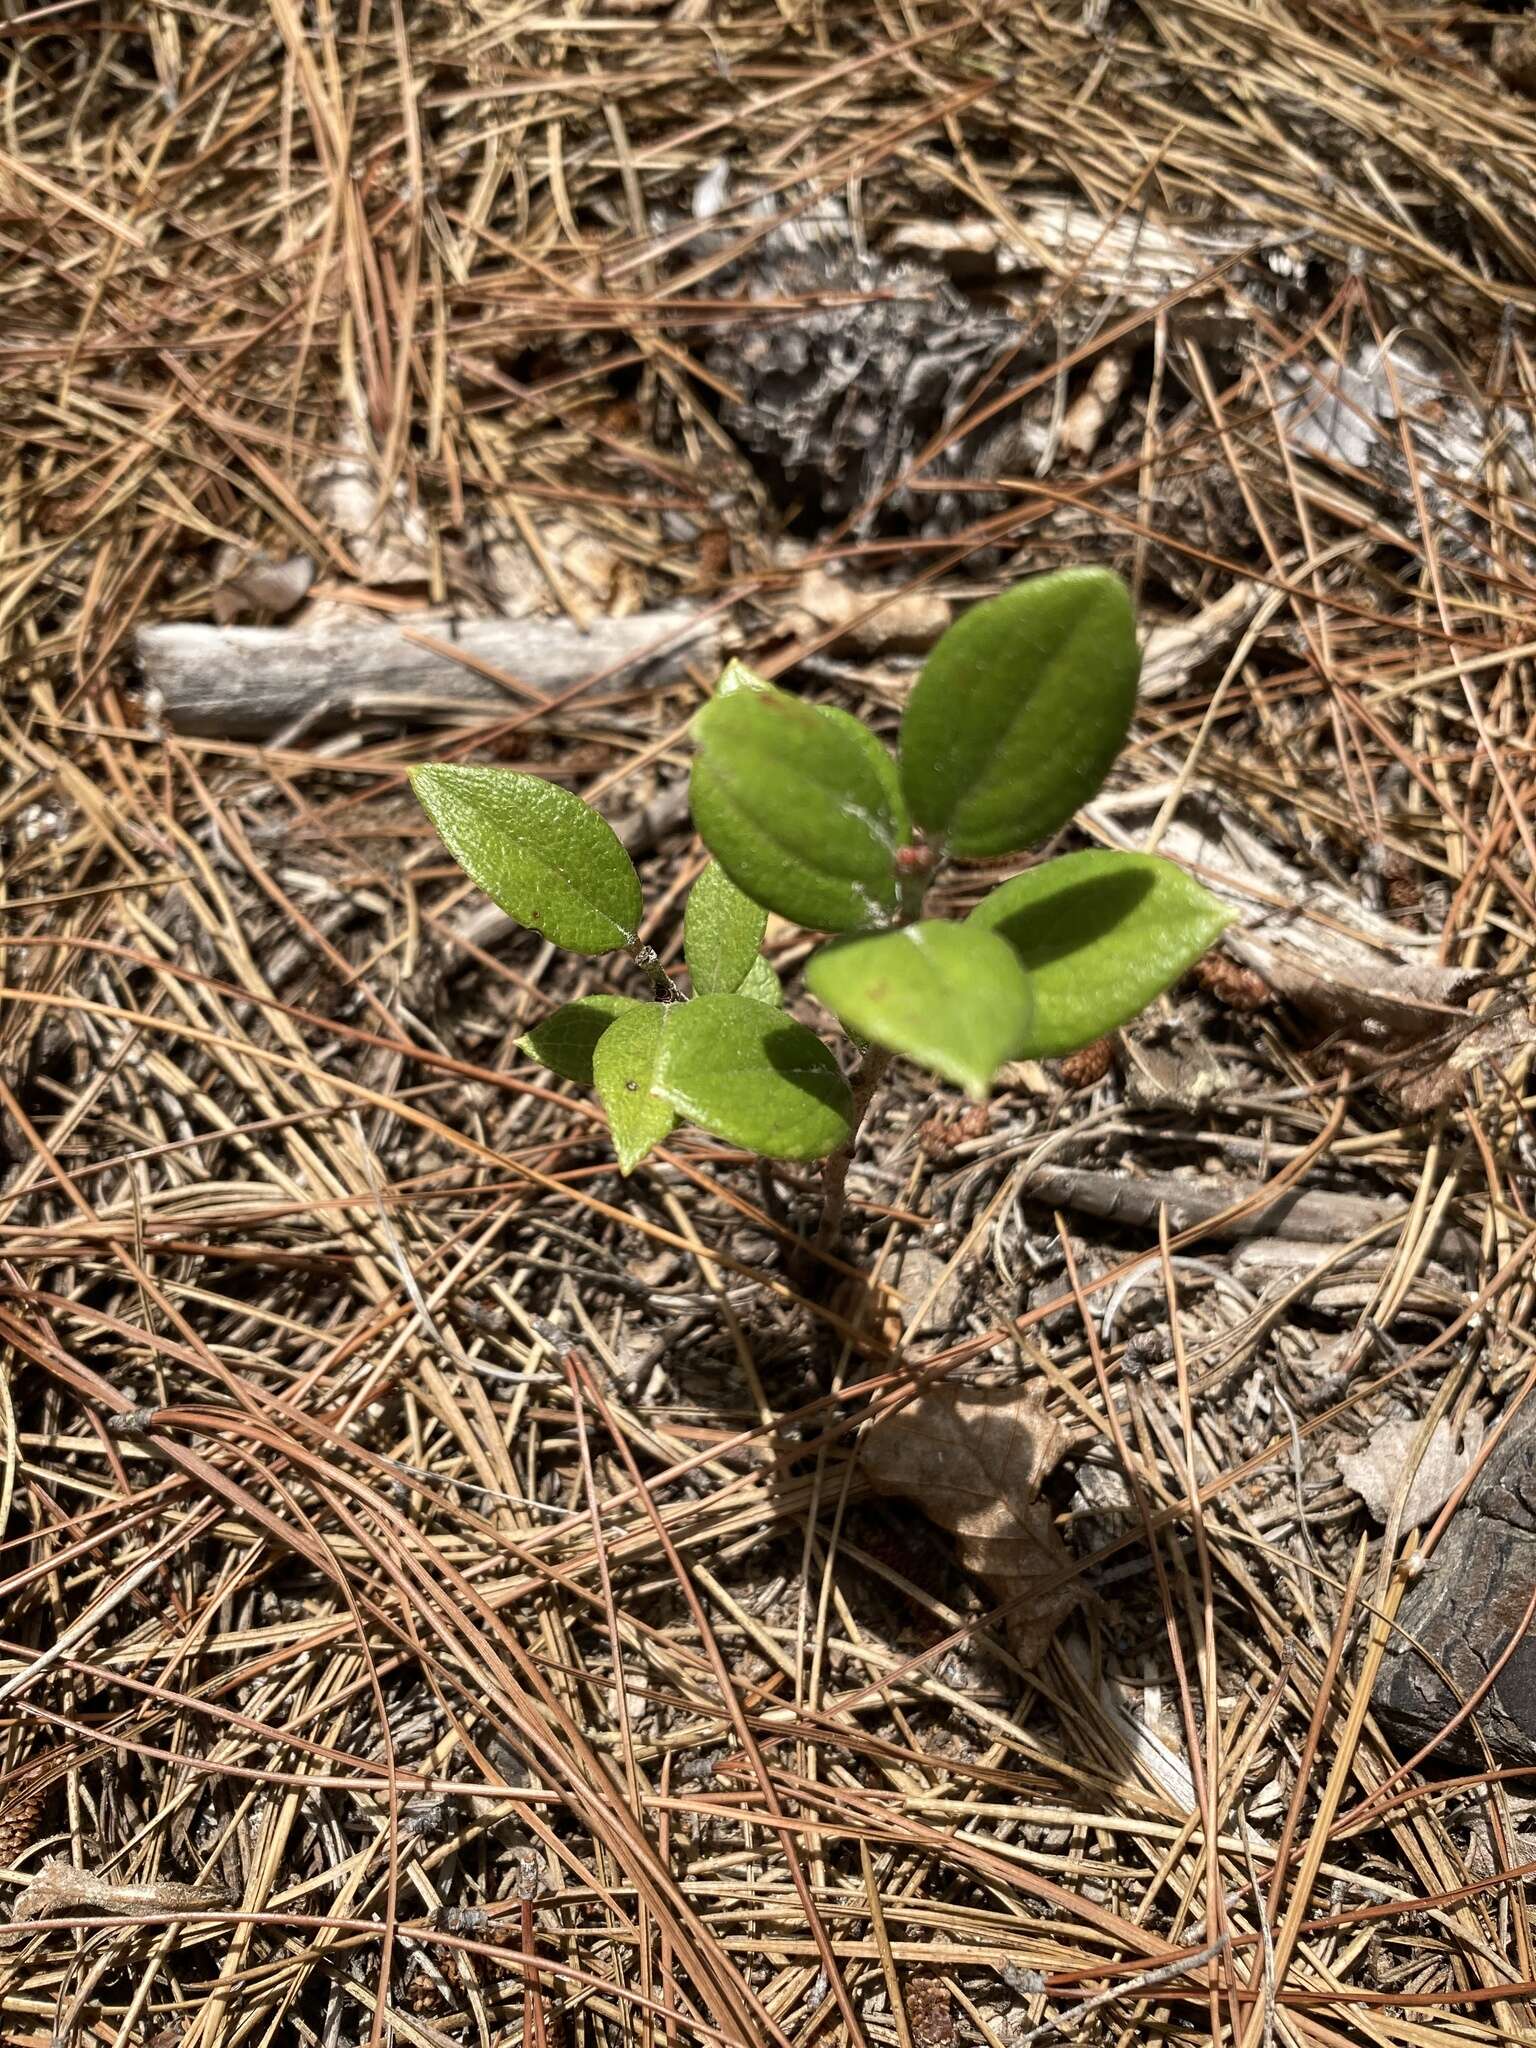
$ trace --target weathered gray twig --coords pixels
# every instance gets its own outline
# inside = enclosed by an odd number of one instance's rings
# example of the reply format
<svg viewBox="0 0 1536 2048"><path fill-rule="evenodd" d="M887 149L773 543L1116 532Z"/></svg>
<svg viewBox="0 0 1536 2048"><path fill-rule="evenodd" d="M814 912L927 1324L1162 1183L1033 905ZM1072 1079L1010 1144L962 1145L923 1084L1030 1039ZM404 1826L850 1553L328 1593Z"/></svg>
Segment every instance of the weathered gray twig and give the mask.
<svg viewBox="0 0 1536 2048"><path fill-rule="evenodd" d="M588 631L564 620L450 619L425 613L391 619L334 617L282 628L185 623L149 625L135 635L138 658L168 722L181 732L257 740L296 726L311 730L364 719L434 720L493 707L518 707L570 688L591 676L629 685L640 674L675 680L690 663L708 668L719 653L715 624L687 606L597 621ZM522 686L522 697L472 665L502 671ZM472 658L470 665L455 659L448 646Z"/></svg>
<svg viewBox="0 0 1536 2048"><path fill-rule="evenodd" d="M1022 1191L1024 1199L1047 1206L1059 1206L1115 1222L1151 1227L1165 1205L1170 1229L1177 1233L1210 1221L1263 1190L1261 1182L1194 1180L1161 1173L1133 1177L1119 1171L1042 1164L1031 1171ZM1400 1214L1406 1223L1409 1208L1400 1202L1325 1191L1284 1191L1221 1226L1221 1237L1265 1236L1338 1243L1360 1236Z"/></svg>

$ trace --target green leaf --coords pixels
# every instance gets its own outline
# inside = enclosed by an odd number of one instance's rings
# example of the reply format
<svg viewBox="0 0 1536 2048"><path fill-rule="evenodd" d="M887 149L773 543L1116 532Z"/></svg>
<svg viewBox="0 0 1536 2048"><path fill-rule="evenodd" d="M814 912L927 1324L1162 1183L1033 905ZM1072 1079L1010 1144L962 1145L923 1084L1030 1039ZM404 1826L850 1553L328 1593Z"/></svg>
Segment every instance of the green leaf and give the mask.
<svg viewBox="0 0 1536 2048"><path fill-rule="evenodd" d="M742 995L774 1007L781 1007L783 1000L782 988L777 974L767 960L759 956L755 960L736 992Z"/></svg>
<svg viewBox="0 0 1536 2048"><path fill-rule="evenodd" d="M780 691L741 689L707 704L694 723L699 750L691 773L693 823L716 859L741 890L768 909L812 929L844 931L879 925L894 916L900 899L893 857L910 833L897 770L882 745L847 713L807 704Z"/></svg>
<svg viewBox="0 0 1536 2048"><path fill-rule="evenodd" d="M976 1100L984 1098L998 1068L1013 1056L1028 1025L1033 1003L1029 982L1017 956L1005 942L969 924L923 921L897 931L849 939L824 948L809 964L805 976L810 989L853 1033L883 1048L906 1055L962 1087Z"/></svg>
<svg viewBox="0 0 1536 2048"><path fill-rule="evenodd" d="M615 1020L629 1010L643 1006L633 998L612 994L597 994L577 999L554 1012L517 1041L518 1049L562 1076L586 1086L594 1085L593 1057L599 1040Z"/></svg>
<svg viewBox="0 0 1536 2048"><path fill-rule="evenodd" d="M758 952L766 927L768 913L741 891L716 862L709 863L690 890L684 925L685 955L696 994L729 993L738 990L760 956Z"/></svg>
<svg viewBox="0 0 1536 2048"><path fill-rule="evenodd" d="M666 1007L666 1024L653 1087L679 1115L733 1143L770 1159L809 1160L826 1156L847 1138L851 1129L852 1097L831 1050L809 1030L762 1003L740 994L720 994Z"/></svg>
<svg viewBox="0 0 1536 2048"><path fill-rule="evenodd" d="M909 844L911 837L911 820L896 759L887 746L852 714L836 706L819 705L810 707L827 728L840 736L839 745L844 743L860 752L867 767L878 783L891 824L894 846Z"/></svg>
<svg viewBox="0 0 1536 2048"><path fill-rule="evenodd" d="M966 927L993 930L1013 947L1030 975L1035 997L1035 1018L1015 1048L1015 1057L1058 1057L1082 1047L1135 1016L1200 957L1232 920L1227 908L1171 861L1144 855L1091 850L1048 861L1001 885L973 912Z"/></svg>
<svg viewBox="0 0 1536 2048"><path fill-rule="evenodd" d="M432 764L411 770L412 788L451 853L476 883L509 915L562 947L591 956L631 945L637 936L642 910L641 887L631 860L607 822L571 792L535 776L496 767Z"/></svg>
<svg viewBox="0 0 1536 2048"><path fill-rule="evenodd" d="M738 659L732 659L722 672L715 686L715 697L720 698L743 690L764 693L774 693L775 686Z"/></svg>
<svg viewBox="0 0 1536 2048"><path fill-rule="evenodd" d="M678 1120L669 1105L653 1092L667 1027L674 1013L689 1006L641 1002L610 1026L598 1042L593 1059L593 1077L610 1124L621 1172L627 1176L651 1149L673 1130Z"/></svg>
<svg viewBox="0 0 1536 2048"><path fill-rule="evenodd" d="M1084 567L1041 576L974 607L945 632L926 662L906 708L900 739L901 778L912 815L923 830L960 856L991 857L1034 845L1066 822L1097 790L1125 740L1134 706L1140 664L1129 594L1118 578L1103 570Z"/></svg>

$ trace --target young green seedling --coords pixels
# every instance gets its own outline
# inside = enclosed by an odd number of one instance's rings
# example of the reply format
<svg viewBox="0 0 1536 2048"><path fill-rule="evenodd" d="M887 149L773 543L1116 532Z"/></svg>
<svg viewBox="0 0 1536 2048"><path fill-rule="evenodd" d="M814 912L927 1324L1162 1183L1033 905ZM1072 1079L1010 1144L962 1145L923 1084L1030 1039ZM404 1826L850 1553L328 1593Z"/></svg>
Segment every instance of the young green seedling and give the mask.
<svg viewBox="0 0 1536 2048"><path fill-rule="evenodd" d="M767 1159L827 1161L824 1237L841 1216L843 1178L856 1129L891 1055L905 1055L980 1100L1008 1061L1066 1055L1129 1020L1203 955L1229 921L1222 905L1169 860L1096 850L1046 860L998 886L963 922L924 917L924 898L946 861L1017 854L1057 831L1097 791L1125 740L1134 707L1139 657L1129 596L1117 577L1095 568L1042 575L972 609L943 635L926 662L905 709L897 759L851 715L785 693L733 662L694 723L693 821L713 858L691 890L683 927L691 997L684 997L640 938L643 898L636 870L609 825L574 795L538 777L501 768L428 765L412 771L414 790L453 856L505 912L558 945L589 955L625 952L648 977L650 1001L616 993L586 996L556 1011L520 1040L523 1051L601 1097L625 1174L684 1121ZM784 1012L778 980L760 952L769 912L831 937L807 962L805 984L860 1047L851 1085L826 1042Z"/></svg>

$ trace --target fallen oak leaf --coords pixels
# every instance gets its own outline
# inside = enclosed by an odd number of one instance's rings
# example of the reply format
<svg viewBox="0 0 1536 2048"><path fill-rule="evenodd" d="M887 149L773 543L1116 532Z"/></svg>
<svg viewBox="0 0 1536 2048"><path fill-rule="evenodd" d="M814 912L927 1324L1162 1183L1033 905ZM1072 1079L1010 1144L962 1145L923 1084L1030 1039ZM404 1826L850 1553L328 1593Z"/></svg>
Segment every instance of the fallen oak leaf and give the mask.
<svg viewBox="0 0 1536 2048"><path fill-rule="evenodd" d="M985 1538L1006 1535L1015 1507L1034 1501L1041 1485L1072 1445L1072 1435L1032 1390L1006 1384L982 1385L942 1383L877 1421L865 1435L862 1448L866 1474L879 1491L916 1497L931 1517L956 1534Z"/></svg>
<svg viewBox="0 0 1536 2048"><path fill-rule="evenodd" d="M932 1521L955 1536L959 1563L982 1580L1000 1603L1008 1605L1007 1640L1018 1661L1027 1668L1038 1663L1080 1596L1071 1576L1075 1564L1061 1539L1050 1506L1038 1498L1040 1485L1072 1445L1072 1436L1032 1390L1008 1385L944 1385L932 1388L872 1426L863 1439L860 1456L866 1478L877 1493L912 1499Z"/></svg>

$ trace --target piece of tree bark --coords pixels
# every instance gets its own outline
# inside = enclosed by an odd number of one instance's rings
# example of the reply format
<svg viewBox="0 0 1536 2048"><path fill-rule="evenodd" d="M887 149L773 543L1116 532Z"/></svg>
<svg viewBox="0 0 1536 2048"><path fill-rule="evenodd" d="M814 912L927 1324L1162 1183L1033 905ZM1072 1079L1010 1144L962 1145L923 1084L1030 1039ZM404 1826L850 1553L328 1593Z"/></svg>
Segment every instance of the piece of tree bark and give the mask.
<svg viewBox="0 0 1536 2048"><path fill-rule="evenodd" d="M1523 1623L1536 1575L1536 1407L1527 1407L1515 1418L1481 1470L1421 1576L1409 1588L1398 1611L1396 1631L1374 1687L1372 1706L1403 1755L1437 1738L1465 1699L1478 1690ZM1497 1763L1536 1763L1536 1631L1527 1629L1474 1711L1476 1725ZM1469 1723L1443 1738L1425 1769L1438 1772L1478 1765L1482 1752ZM1449 1675L1447 1685L1431 1658Z"/></svg>
<svg viewBox="0 0 1536 2048"><path fill-rule="evenodd" d="M598 676L602 687L630 686L640 675L662 681L677 679L692 665L707 670L719 657L716 625L685 606L599 621L586 632L565 620L450 619L425 613L392 618L347 615L282 627L158 624L140 628L135 641L144 676L167 722L180 732L258 740L294 728L307 731L374 718L412 724L500 708L515 711ZM450 643L474 661L516 679L518 690L504 685L441 650Z"/></svg>

